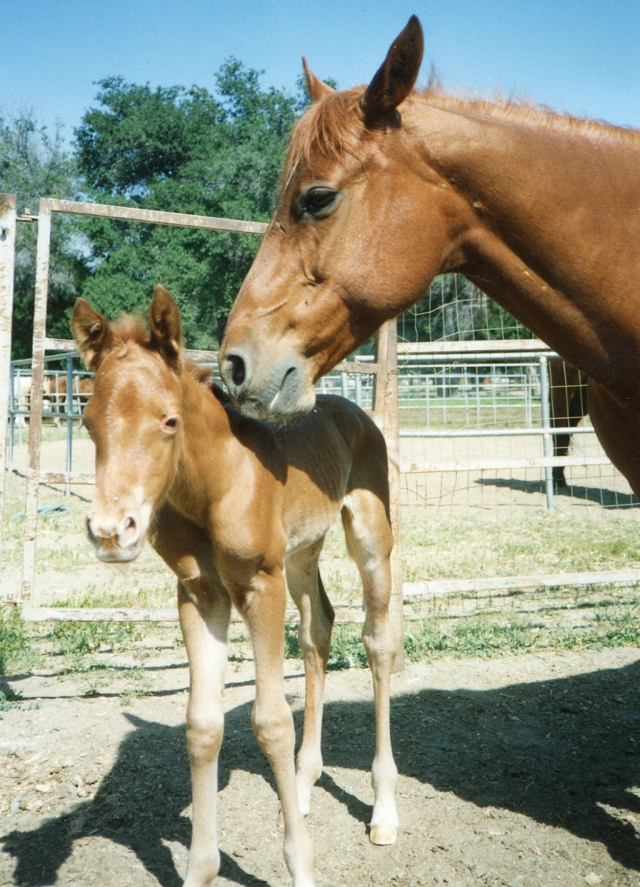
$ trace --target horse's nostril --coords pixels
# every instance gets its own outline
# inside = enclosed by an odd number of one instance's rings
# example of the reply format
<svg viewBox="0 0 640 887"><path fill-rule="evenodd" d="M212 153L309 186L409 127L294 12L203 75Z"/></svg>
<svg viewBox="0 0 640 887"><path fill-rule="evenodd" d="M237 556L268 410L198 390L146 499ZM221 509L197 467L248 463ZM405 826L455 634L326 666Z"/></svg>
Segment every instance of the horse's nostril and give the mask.
<svg viewBox="0 0 640 887"><path fill-rule="evenodd" d="M235 386L241 386L245 380L246 374L246 368L244 359L238 355L229 355L227 359L231 365L231 380Z"/></svg>

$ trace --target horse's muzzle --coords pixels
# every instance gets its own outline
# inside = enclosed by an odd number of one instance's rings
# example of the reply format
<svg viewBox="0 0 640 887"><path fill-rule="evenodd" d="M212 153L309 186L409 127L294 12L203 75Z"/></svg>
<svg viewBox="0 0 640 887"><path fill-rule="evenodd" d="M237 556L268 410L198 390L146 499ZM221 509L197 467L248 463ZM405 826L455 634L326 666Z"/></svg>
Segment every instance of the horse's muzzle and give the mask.
<svg viewBox="0 0 640 887"><path fill-rule="evenodd" d="M219 357L220 373L234 403L244 414L257 419L269 419L275 421L282 421L307 412L315 405L315 391L309 380L310 374L305 362L299 356L290 354L279 360L276 364L266 368L266 372L260 374L253 368L250 351L238 347L234 347L221 350Z"/></svg>

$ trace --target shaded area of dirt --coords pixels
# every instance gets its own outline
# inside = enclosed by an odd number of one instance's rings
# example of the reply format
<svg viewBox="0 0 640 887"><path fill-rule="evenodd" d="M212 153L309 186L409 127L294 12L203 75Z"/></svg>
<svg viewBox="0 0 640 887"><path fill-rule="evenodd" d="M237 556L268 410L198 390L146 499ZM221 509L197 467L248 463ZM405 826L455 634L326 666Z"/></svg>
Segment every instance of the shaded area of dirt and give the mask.
<svg viewBox="0 0 640 887"><path fill-rule="evenodd" d="M579 884L634 885L640 880L640 650L620 650L602 653L512 657L490 661L451 661L413 665L394 679L393 742L400 775L399 798L402 832L395 847L374 848L365 836L372 800L368 771L373 752L373 713L368 672L354 670L329 674L324 734L325 772L315 790L309 824L316 846L318 885L418 884L573 885ZM5 712L0 725L1 884L29 885L78 883L180 886L190 837L189 778L184 729L186 667L166 653L159 663L149 657L143 666L156 676L143 696L124 709L116 693L123 688L114 669L112 685L90 698L82 695L87 689L69 677L10 677L6 683L23 694L20 707ZM287 885L272 776L252 734L249 717L253 694L251 662L230 673L226 696L227 716L220 771L220 836L223 858L220 885ZM303 681L296 667L287 674L286 687L300 729Z"/></svg>

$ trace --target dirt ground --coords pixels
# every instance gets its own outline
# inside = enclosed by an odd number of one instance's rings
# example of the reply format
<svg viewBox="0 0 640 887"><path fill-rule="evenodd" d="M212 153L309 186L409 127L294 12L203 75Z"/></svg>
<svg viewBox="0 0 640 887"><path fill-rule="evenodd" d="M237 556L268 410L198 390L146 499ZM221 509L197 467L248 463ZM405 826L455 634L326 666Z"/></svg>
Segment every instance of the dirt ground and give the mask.
<svg viewBox="0 0 640 887"><path fill-rule="evenodd" d="M317 885L506 885L518 887L638 885L640 876L640 648L575 654L510 656L491 660L444 660L410 665L393 679L393 741L400 777L398 792L401 831L395 847L372 847L366 835L372 800L368 769L373 755L373 716L369 672L354 669L329 673L324 734L325 772L314 791L308 825L317 850ZM190 833L190 795L184 729L188 676L183 648L148 640L131 655L100 653L102 682L90 684L87 674L14 675L1 680L22 697L17 707L3 712L0 729L0 885L116 885L178 887L185 870ZM251 732L249 714L254 692L252 661L230 662L227 685L225 739L221 755L219 832L223 859L219 884L258 887L287 885L277 801L269 768ZM287 661L285 685L300 729L303 683L299 662ZM121 694L134 675L147 694L123 707Z"/></svg>
<svg viewBox="0 0 640 887"><path fill-rule="evenodd" d="M308 825L316 847L318 887L381 885L499 885L503 887L573 887L580 884L627 887L640 885L640 648L575 654L510 656L491 660L443 660L410 665L393 680L392 724L394 748L400 775L398 791L401 831L395 847L372 847L366 833L373 800L368 769L373 755L373 712L369 671L354 669L329 673L324 733L325 771L314 792ZM0 712L0 885L82 885L179 887L184 876L190 835L190 790L184 726L188 679L184 649L174 645L174 628L169 642L150 637L127 653L98 653L100 668L90 673L51 671L0 678L0 692L20 694L15 707ZM273 778L251 730L249 715L254 692L252 661L230 662L226 695L227 718L220 768L219 834L223 861L219 884L249 887L288 886ZM461 486L456 474L443 475L436 490L417 488L415 494L426 506L448 504L450 510L544 507L544 485L514 471L504 482L470 475ZM603 483L599 468L573 472L583 514L603 505L601 489L626 501L627 489L613 476ZM44 603L75 592L90 577L99 579L94 561L67 574L64 589L52 572L38 576ZM297 662L287 661L285 686L300 730L304 682ZM402 446L406 461L465 457L464 451L429 450L414 442ZM43 468L64 467L64 443L45 445ZM85 440L75 447L74 470L91 471L92 452ZM4 591L18 587L20 570L18 559L5 567ZM530 452L520 440L498 455L511 458ZM67 546L85 546L80 519L77 536ZM24 462L24 450L16 451L17 468ZM75 492L90 497L90 487Z"/></svg>

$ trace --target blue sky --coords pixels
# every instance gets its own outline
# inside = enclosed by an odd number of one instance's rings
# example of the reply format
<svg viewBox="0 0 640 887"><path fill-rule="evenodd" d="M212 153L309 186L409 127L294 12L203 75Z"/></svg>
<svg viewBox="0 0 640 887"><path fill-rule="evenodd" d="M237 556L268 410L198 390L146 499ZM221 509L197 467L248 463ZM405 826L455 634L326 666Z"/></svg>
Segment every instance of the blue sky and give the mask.
<svg viewBox="0 0 640 887"><path fill-rule="evenodd" d="M114 74L133 82L167 86L196 84L213 90L215 70L231 55L264 73L263 84L294 90L303 53L318 76L334 78L342 88L368 81L384 58L387 48L413 12L421 18L427 43L421 79L426 82L432 62L447 87L526 96L557 109L640 128L640 2L633 0L509 0L333 0L161 0L21 0L3 5L1 19L0 108L10 113L25 104L35 107L38 119L50 126L59 118L69 139L96 93L95 80Z"/></svg>

